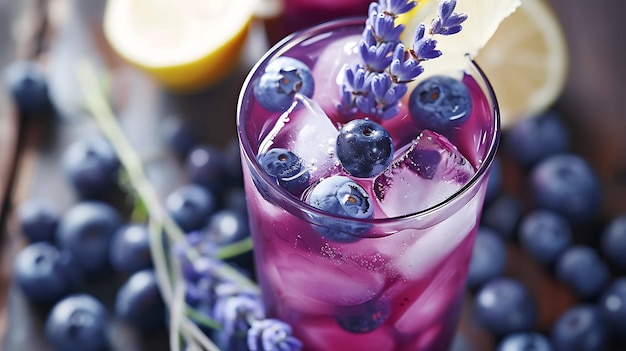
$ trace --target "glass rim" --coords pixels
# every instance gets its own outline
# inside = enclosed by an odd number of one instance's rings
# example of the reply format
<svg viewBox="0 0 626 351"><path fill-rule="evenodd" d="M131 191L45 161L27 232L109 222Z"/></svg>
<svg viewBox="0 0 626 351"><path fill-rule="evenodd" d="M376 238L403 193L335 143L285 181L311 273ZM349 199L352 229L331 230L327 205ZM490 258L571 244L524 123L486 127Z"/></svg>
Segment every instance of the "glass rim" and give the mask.
<svg viewBox="0 0 626 351"><path fill-rule="evenodd" d="M264 184L270 187L279 198L274 198L282 208L292 214L297 215L309 221L314 217L325 218L334 218L346 222L370 224L376 226L434 216L446 209L476 188L486 174L495 157L500 138L501 126L499 106L492 86L484 72L476 62L466 53L466 57L475 71L474 77L480 85L485 85L481 89L485 94L490 107L490 111L493 115L493 136L487 145L488 149L482 161L471 179L453 194L434 205L419 211L391 217L362 219L346 217L327 212L314 207L294 196L280 186L264 172L257 160L255 152L246 137L245 118L242 112L246 103L246 98L253 84L252 80L256 72L272 58L277 56L289 46L305 40L310 37L340 26L365 25L365 18L359 17L349 17L329 21L295 32L287 36L270 48L254 65L244 80L238 99L236 125L242 159L254 172L253 177L258 176Z"/></svg>

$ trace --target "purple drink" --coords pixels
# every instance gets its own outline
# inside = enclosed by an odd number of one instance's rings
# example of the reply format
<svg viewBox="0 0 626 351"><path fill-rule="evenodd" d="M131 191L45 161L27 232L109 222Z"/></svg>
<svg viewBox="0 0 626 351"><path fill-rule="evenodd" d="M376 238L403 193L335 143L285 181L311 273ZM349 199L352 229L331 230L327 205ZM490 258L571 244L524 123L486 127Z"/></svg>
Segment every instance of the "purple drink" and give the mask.
<svg viewBox="0 0 626 351"><path fill-rule="evenodd" d="M340 96L338 81L344 66L359 60L355 49L363 30L363 21L345 20L325 24L295 35L275 46L251 72L240 96L238 126L257 272L268 314L291 324L295 335L303 341L306 350L446 350L452 338L460 310L470 255L487 184L488 168L495 153L499 132L499 123L496 104L487 81L472 63L469 72L449 72L461 80L470 94L472 109L463 126L438 133L426 129L409 117L408 104L409 91L399 105L400 111L396 117L379 122L393 138L395 153L389 167L382 174L360 179L345 172L334 148L339 130L350 119L339 113L336 106ZM296 94L294 101L285 111L271 112L258 101L253 90L268 64L281 56L296 58L309 67L316 86L312 94ZM350 218L321 210L307 203L318 183L333 176L346 176L363 188L373 209L373 217ZM257 161L257 156L273 148L287 149L300 157L307 172L306 185L296 189L281 187ZM358 112L356 118L368 117Z"/></svg>
<svg viewBox="0 0 626 351"><path fill-rule="evenodd" d="M368 6L371 0L277 0L282 4L280 14L274 18L270 18L265 21L266 32L270 43L275 43L286 36L292 33L329 20L345 17L356 16L364 17L367 13Z"/></svg>

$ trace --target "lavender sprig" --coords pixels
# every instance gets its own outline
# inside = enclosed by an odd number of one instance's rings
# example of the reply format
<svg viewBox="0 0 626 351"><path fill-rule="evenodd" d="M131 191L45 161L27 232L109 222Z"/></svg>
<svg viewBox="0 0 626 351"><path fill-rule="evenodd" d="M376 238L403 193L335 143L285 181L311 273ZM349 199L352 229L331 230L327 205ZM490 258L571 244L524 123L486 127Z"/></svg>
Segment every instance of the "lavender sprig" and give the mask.
<svg viewBox="0 0 626 351"><path fill-rule="evenodd" d="M293 336L291 327L287 324L277 319L267 319L253 322L248 332L247 341L247 346L250 351L300 351L303 347L302 342Z"/></svg>
<svg viewBox="0 0 626 351"><path fill-rule="evenodd" d="M462 30L462 24L467 18L467 14L463 13L455 13L454 11L456 4L456 0L446 0L444 1L440 1L438 9L438 15L431 23L430 34L432 35L436 34L449 35L457 33Z"/></svg>
<svg viewBox="0 0 626 351"><path fill-rule="evenodd" d="M437 42L432 36L437 35L449 35L457 33L462 30L462 24L467 18L467 14L454 12L457 0L440 0L437 15L427 30L423 22L418 26L412 47L408 49L401 43L400 36L404 29L404 25L395 23L398 15L408 12L418 3L414 0L381 0L370 4L367 21L357 50L363 63L344 70L344 79L340 89L340 101L337 106L339 113L346 117L352 117L360 112L372 117L384 120L391 118L399 113L399 102L407 91L406 84L418 77L424 71L421 62L439 57L442 53L436 48Z"/></svg>

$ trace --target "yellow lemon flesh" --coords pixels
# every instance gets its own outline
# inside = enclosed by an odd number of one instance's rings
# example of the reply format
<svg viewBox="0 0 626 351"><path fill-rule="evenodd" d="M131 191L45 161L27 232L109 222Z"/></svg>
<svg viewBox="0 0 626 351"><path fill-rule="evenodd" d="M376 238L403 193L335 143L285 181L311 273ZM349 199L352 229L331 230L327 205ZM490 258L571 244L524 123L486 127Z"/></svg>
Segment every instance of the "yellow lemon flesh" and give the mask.
<svg viewBox="0 0 626 351"><path fill-rule="evenodd" d="M499 29L475 58L491 82L500 106L502 125L505 129L520 118L535 116L551 106L561 93L565 83L569 63L567 46L562 29L549 7L541 0L522 0L522 6L501 24Z"/></svg>
<svg viewBox="0 0 626 351"><path fill-rule="evenodd" d="M451 74L465 68L468 64L465 54L475 59L485 72L493 87L500 106L502 125L504 129L520 117L533 115L540 112L551 104L561 92L565 79L567 63L567 50L560 26L543 0L458 0L455 11L467 13L468 17L461 33L448 36L436 35L437 47L444 54L440 57L423 63L425 71L412 85L431 75L440 74ZM438 3L436 0L419 0L420 6L409 13L403 15L398 19L407 26L401 39L408 46L412 46L413 36L420 22L427 26L436 15Z"/></svg>
<svg viewBox="0 0 626 351"><path fill-rule="evenodd" d="M113 49L125 60L144 71L164 86L173 90L184 91L194 90L212 85L224 78L236 65L247 36L249 26L253 16L253 4L248 0L109 0L106 6L103 25L105 35Z"/></svg>

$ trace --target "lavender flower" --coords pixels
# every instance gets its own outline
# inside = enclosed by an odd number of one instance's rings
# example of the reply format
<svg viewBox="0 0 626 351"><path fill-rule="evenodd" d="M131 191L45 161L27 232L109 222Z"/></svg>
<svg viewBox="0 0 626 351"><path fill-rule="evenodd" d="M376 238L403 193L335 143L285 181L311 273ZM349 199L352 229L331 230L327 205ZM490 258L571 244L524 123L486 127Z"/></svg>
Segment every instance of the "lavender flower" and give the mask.
<svg viewBox="0 0 626 351"><path fill-rule="evenodd" d="M378 8L380 12L383 12L395 18L396 17L401 14L408 12L416 6L417 1L395 0L380 0Z"/></svg>
<svg viewBox="0 0 626 351"><path fill-rule="evenodd" d="M235 335L244 333L248 330L250 321L264 318L265 313L264 308L259 296L250 293L240 292L237 286L233 284L229 285L221 285L216 288L216 302L214 306L213 318L222 325L221 335L228 338ZM220 287L225 289L220 292Z"/></svg>
<svg viewBox="0 0 626 351"><path fill-rule="evenodd" d="M379 74L373 77L371 85L372 87L372 92L375 102L375 110L371 112L384 120L388 119L394 116L399 112L398 103L407 90L408 89L405 84L397 84L393 83L391 77L387 73L383 74Z"/></svg>
<svg viewBox="0 0 626 351"><path fill-rule="evenodd" d="M388 15L384 13L378 13L375 17L371 19L372 23L371 28L372 34L376 40L380 43L384 43L389 42L394 43L398 41L403 31L405 26L402 24L396 26L394 17Z"/></svg>
<svg viewBox="0 0 626 351"><path fill-rule="evenodd" d="M414 42L413 47L411 51L412 56L418 61L423 61L436 58L442 55L441 51L437 50L436 47L437 41L431 38L425 37L426 30L424 24L420 24L416 33Z"/></svg>
<svg viewBox="0 0 626 351"><path fill-rule="evenodd" d="M424 69L420 66L420 62L414 57L407 52L403 44L398 44L394 52L392 61L389 67L389 72L394 83L406 83L411 81L421 74Z"/></svg>
<svg viewBox="0 0 626 351"><path fill-rule="evenodd" d="M254 321L249 329L247 339L247 345L250 351L299 351L303 347L302 342L293 336L291 327L285 323L275 319L266 319L264 320Z"/></svg>
<svg viewBox="0 0 626 351"><path fill-rule="evenodd" d="M392 53L394 49L394 43L390 42L385 42L375 45L368 46L365 42L361 42L359 46L359 52L362 59L369 71L377 72L381 72L385 70L390 64L392 60Z"/></svg>
<svg viewBox="0 0 626 351"><path fill-rule="evenodd" d="M463 13L455 13L454 11L456 4L456 0L443 0L439 2L438 15L431 23L431 27L429 31L431 35L437 34L446 35L456 34L462 30L461 24L467 19L467 14Z"/></svg>

